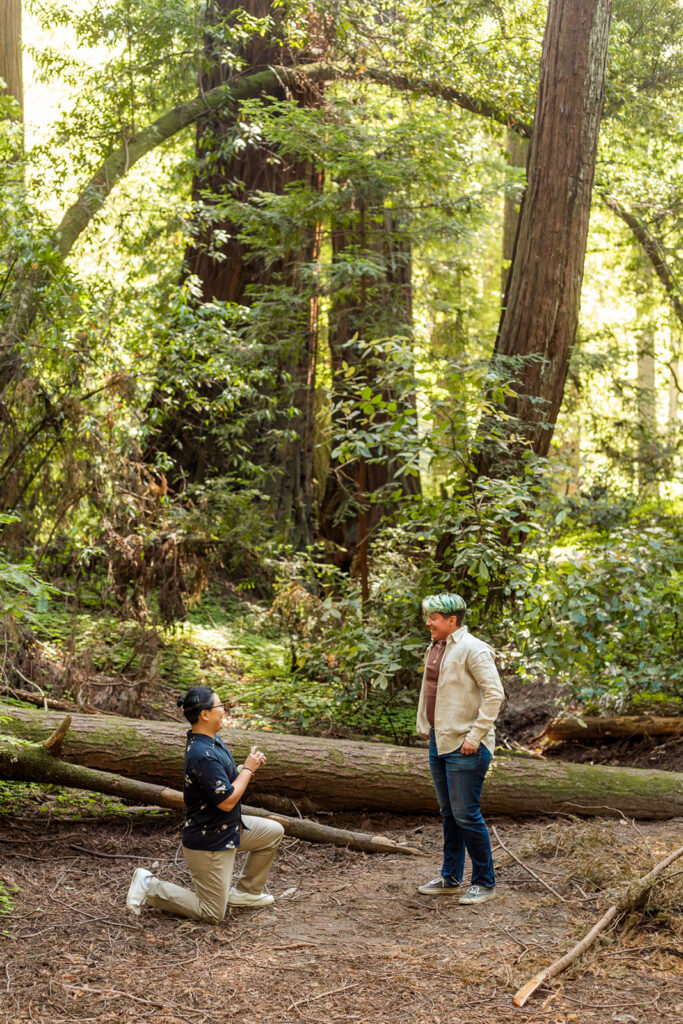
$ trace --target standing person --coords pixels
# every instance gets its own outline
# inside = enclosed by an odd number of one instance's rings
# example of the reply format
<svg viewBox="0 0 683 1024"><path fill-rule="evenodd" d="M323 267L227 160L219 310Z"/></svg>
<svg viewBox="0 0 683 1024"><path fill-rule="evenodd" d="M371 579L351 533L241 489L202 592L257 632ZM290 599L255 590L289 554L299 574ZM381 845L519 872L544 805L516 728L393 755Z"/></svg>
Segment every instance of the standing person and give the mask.
<svg viewBox="0 0 683 1024"><path fill-rule="evenodd" d="M138 916L144 904L181 916L218 923L224 918L228 904L240 907L263 907L274 903L274 897L263 890L270 867L284 832L280 824L271 820L241 815L241 800L252 777L266 761L265 755L253 746L240 773L229 751L217 734L224 723L224 708L219 696L208 687L192 687L177 703L192 726L187 734L185 758L184 795L186 814L182 837L183 853L193 880L194 892L157 878L148 870L139 867L134 873L127 896L127 909ZM235 854L238 848L248 853L236 886L231 888Z"/></svg>
<svg viewBox="0 0 683 1024"><path fill-rule="evenodd" d="M444 855L441 876L418 887L418 892L430 895L456 895L460 904L478 904L495 897L495 879L489 834L481 812L480 802L483 783L494 753L495 741L494 723L505 695L490 646L470 634L463 622L466 611L466 602L457 594L445 593L426 597L421 605L433 641L426 652L425 667L417 713L417 733L429 739L429 763L442 818ZM471 885L462 896L465 849L472 863Z"/></svg>

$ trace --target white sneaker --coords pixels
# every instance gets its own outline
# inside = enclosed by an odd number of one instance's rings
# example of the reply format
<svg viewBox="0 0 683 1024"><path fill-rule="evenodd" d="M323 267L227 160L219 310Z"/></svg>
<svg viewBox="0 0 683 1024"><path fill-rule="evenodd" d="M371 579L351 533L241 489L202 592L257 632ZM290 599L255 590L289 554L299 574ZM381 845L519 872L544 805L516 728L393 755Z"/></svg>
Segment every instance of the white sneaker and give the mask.
<svg viewBox="0 0 683 1024"><path fill-rule="evenodd" d="M232 887L229 893L228 903L232 906L245 907L264 907L274 903L274 897L265 891L258 894L246 893Z"/></svg>
<svg viewBox="0 0 683 1024"><path fill-rule="evenodd" d="M147 900L148 888L144 883L145 879L153 877L150 871L142 868L138 868L134 871L129 888L126 901L126 906L129 912L137 916L141 916L141 908Z"/></svg>

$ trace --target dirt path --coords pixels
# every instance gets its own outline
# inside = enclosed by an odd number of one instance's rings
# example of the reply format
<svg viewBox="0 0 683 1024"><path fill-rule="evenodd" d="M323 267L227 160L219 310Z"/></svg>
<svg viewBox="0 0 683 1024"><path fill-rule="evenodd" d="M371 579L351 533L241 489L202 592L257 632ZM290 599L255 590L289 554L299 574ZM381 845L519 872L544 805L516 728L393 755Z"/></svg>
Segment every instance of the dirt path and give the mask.
<svg viewBox="0 0 683 1024"><path fill-rule="evenodd" d="M422 845L428 855L423 861L406 857L370 856L285 839L271 877L275 906L261 911L232 911L222 926L199 925L146 910L139 922L126 917L123 907L132 867L159 859L158 874L184 884L187 878L178 844L179 824L174 817L155 823L139 819L77 823L1 819L0 858L5 883L18 885L13 916L4 920L4 971L0 973L0 1020L5 1024L28 1020L38 1024L152 1022L159 1024L248 1021L269 1024L300 1021L373 1024L533 1021L642 1024L681 1020L683 1013L680 936L663 908L658 927L639 922L618 945L611 936L576 972L541 990L522 1011L510 1006L515 987L565 950L603 912L605 898L583 900L582 894L631 863L635 874L680 844L681 822L632 825L625 822L570 823L494 821L502 838L570 901L563 904L497 849L499 898L477 908L462 908L449 898L419 897L414 886L439 871L440 826L432 819L346 817L334 819L343 826L371 829ZM94 856L73 846L116 857ZM609 863L596 856L599 847Z"/></svg>

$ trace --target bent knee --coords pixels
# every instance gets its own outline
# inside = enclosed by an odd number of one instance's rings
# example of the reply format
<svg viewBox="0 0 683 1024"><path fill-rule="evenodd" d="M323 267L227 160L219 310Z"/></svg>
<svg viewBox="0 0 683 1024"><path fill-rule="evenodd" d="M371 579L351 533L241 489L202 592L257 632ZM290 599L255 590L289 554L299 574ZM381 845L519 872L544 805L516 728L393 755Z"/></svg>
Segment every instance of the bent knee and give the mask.
<svg viewBox="0 0 683 1024"><path fill-rule="evenodd" d="M280 843L285 834L285 830L281 823L272 820L268 820L268 833L266 837L266 848L277 847Z"/></svg>
<svg viewBox="0 0 683 1024"><path fill-rule="evenodd" d="M215 925L219 924L224 920L225 914L225 910L223 913L213 908L203 908L200 909L200 920Z"/></svg>

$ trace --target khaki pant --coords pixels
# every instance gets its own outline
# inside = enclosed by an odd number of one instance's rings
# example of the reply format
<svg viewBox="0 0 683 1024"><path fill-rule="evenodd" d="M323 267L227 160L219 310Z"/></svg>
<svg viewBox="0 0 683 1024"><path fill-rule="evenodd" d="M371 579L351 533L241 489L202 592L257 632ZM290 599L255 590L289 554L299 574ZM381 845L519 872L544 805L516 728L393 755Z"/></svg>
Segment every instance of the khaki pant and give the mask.
<svg viewBox="0 0 683 1024"><path fill-rule="evenodd" d="M218 923L225 917L232 878L236 850L208 851L183 848L183 853L193 880L194 892L155 877L151 878L146 904L164 911L195 919ZM269 819L243 816L243 823L248 827L241 829L239 851L247 852L247 856L236 886L242 892L260 894L263 890L269 870L284 832L280 824Z"/></svg>

